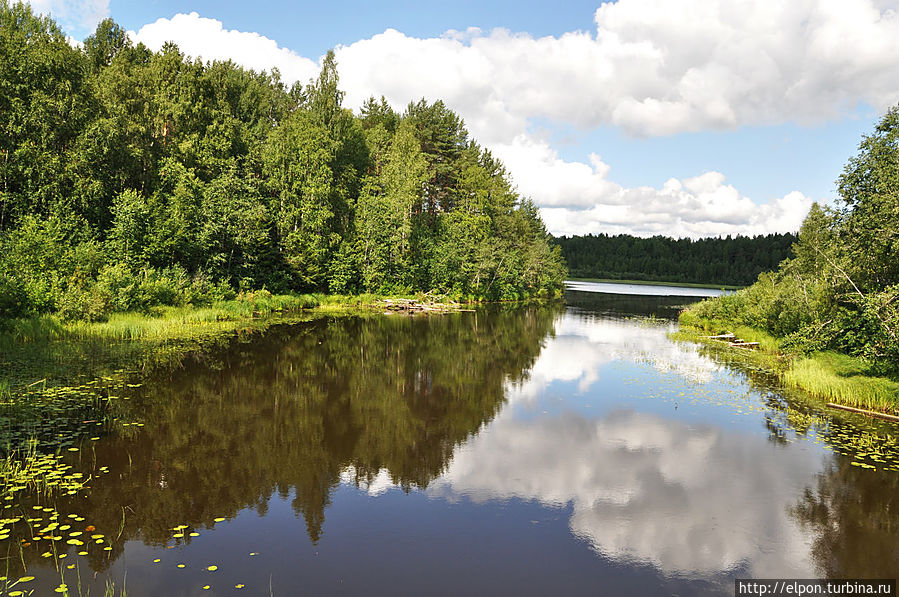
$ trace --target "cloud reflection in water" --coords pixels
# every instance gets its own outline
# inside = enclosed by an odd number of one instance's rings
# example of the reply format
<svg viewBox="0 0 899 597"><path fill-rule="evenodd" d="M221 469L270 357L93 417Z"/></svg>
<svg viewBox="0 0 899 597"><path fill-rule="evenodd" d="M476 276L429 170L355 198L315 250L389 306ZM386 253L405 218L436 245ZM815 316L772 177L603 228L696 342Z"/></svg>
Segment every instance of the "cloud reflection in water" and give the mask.
<svg viewBox="0 0 899 597"><path fill-rule="evenodd" d="M454 501L466 498L476 503L494 500L532 500L553 508L571 507L570 530L605 558L624 563L651 564L666 574L716 578L732 573L769 577L814 576L809 539L789 516L787 509L820 466L820 455L812 450L770 442L756 418L745 431L720 428L712 423L692 424L655 413L640 412L640 402L628 400L606 406L602 415L591 416L576 407L589 389L591 400L604 400L603 384L620 381L623 371L607 364L639 363L643 381L650 384L676 374L687 393L727 375L723 367L701 354L696 346L671 342L665 335L674 325L569 313L557 321L555 337L549 338L527 381L507 387L508 405L487 428L457 449L445 474L427 487L429 496ZM576 383L577 395L563 397L563 409L558 408L558 392ZM367 489L374 495L386 490L386 475ZM554 412L540 410L555 399Z"/></svg>

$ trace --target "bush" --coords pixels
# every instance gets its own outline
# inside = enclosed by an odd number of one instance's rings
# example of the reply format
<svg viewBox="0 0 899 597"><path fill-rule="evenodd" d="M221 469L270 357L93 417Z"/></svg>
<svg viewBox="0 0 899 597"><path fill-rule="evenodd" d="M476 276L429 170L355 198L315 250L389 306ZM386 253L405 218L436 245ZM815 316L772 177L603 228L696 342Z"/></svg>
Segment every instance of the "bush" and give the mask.
<svg viewBox="0 0 899 597"><path fill-rule="evenodd" d="M97 284L93 283L86 284L79 283L70 285L62 295L57 305L59 315L62 320L82 320L90 322L106 321L112 309L107 296L102 293Z"/></svg>
<svg viewBox="0 0 899 597"><path fill-rule="evenodd" d="M10 276L5 272L0 271L0 321L7 319L22 317L26 316L30 310L27 298L26 290L24 284L19 280Z"/></svg>

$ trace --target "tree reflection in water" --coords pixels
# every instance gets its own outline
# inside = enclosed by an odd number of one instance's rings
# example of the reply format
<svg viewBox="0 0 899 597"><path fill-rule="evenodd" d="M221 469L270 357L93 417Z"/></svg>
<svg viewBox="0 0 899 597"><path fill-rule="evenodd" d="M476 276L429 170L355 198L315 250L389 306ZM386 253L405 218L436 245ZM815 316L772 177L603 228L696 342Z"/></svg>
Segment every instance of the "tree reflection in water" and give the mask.
<svg viewBox="0 0 899 597"><path fill-rule="evenodd" d="M895 473L876 473L852 465L850 457L836 456L818 476L817 485L806 489L802 497L790 512L804 527L815 535L812 548L812 554L820 574L830 578L893 578L899 570L899 545L896 540L899 533L899 476Z"/></svg>
<svg viewBox="0 0 899 597"><path fill-rule="evenodd" d="M354 482L370 483L383 469L390 470L391 482L405 489L423 488L444 471L454 448L492 420L503 404L506 383L522 380L552 329L560 307L538 307L507 312L450 314L438 317L329 317L294 326L274 326L265 335L236 338L230 345L155 374L132 396L132 410L145 427L106 438L81 458L86 473L95 462L109 467L112 473L96 481L88 495L77 498L63 508L78 513L112 539L113 552L91 552L91 568L102 571L112 564L127 540L139 538L149 545L172 544L172 526L211 527L217 517L231 517L249 506L264 515L271 495L291 496L296 514L304 517L311 541L320 540L331 495L348 469L356 472ZM39 562L40 548L26 549L25 559ZM189 532L177 542L190 542Z"/></svg>

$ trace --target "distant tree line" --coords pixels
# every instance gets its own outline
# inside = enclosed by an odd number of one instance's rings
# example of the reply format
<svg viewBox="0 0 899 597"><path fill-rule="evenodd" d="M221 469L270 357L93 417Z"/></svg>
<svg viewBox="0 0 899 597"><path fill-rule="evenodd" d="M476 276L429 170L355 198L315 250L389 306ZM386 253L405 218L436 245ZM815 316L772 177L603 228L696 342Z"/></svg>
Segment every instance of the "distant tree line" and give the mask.
<svg viewBox="0 0 899 597"><path fill-rule="evenodd" d="M228 62L188 59L170 42L157 52L131 42L122 28L107 18L78 50L51 19L35 16L27 5L0 0L0 318L57 312L67 318L102 319L107 313L164 304L198 303L248 290L349 293L431 291L475 299L511 299L556 293L565 271L558 249L553 249L535 205L517 195L502 164L469 136L462 120L441 102L415 101L399 114L382 99L368 99L358 115L343 107L333 52L327 54L317 80L286 87L276 70L255 73Z"/></svg>
<svg viewBox="0 0 899 597"><path fill-rule="evenodd" d="M693 240L688 238L675 239L661 236L642 238L626 235L591 234L584 236L561 237L554 240L560 246L572 277L718 284L746 286L754 283L760 273L771 270L790 255L792 245L798 238L793 234L773 234L750 237L742 236Z"/></svg>

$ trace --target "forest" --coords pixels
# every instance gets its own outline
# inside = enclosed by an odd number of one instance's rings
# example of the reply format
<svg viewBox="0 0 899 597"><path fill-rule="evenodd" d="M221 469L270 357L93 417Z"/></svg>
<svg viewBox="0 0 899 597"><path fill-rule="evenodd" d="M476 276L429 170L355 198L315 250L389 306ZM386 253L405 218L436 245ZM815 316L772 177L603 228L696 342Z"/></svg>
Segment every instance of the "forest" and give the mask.
<svg viewBox="0 0 899 597"><path fill-rule="evenodd" d="M839 199L834 207L813 205L800 230L793 257L783 262L777 270L761 275L755 284L737 293L702 303L690 310L688 319L697 317L708 322L736 323L764 331L777 339L784 350L804 354L831 351L864 358L872 373L896 378L899 374L899 211L899 107L892 107L877 124L873 133L864 137L855 156L850 158L837 182Z"/></svg>
<svg viewBox="0 0 899 597"><path fill-rule="evenodd" d="M688 238L675 239L662 236L643 238L626 235L589 234L585 236L560 237L555 239L562 251L572 277L626 280L642 280L723 285L747 286L755 282L760 273L772 270L790 255L792 245L797 240L795 234L772 234L747 237L706 238L695 240Z"/></svg>
<svg viewBox="0 0 899 597"><path fill-rule="evenodd" d="M463 121L441 102L413 101L399 114L383 99L370 98L356 115L344 106L333 51L325 55L320 75L307 84L285 85L276 69L256 73L229 62L190 59L169 42L158 53L131 42L122 28L108 18L76 49L53 21L33 14L27 4L0 2L0 320L54 313L67 320L100 321L112 312L145 310L156 305L193 305L231 297L248 291L397 294L427 291L465 300L510 300L558 294L566 273L559 249L553 246L534 203L518 195L503 165L469 136Z"/></svg>

